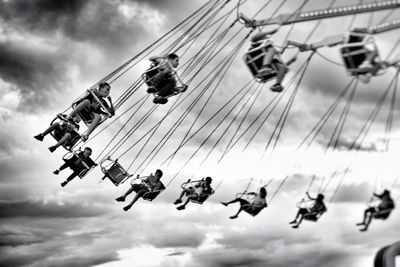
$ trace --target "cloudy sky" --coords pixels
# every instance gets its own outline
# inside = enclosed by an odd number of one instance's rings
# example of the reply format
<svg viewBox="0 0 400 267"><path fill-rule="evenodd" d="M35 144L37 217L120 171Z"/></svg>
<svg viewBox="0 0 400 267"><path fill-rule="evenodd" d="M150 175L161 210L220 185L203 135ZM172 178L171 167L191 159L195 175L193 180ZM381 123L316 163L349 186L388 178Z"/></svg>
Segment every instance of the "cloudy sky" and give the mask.
<svg viewBox="0 0 400 267"><path fill-rule="evenodd" d="M114 200L129 188L129 181L117 187L109 181L100 182L102 174L98 167L82 180L76 179L63 189L59 185L68 174L68 169L56 176L51 172L62 164L62 156L66 153L61 148L52 154L46 148L55 143L49 136L41 143L32 138L46 128L57 113L64 112L84 91L140 52L205 4L206 0L130 0L0 0L0 241L0 266L193 266L197 267L210 266L305 266L372 266L374 254L381 247L397 241L400 235L399 214L396 209L387 221L374 221L367 233L360 233L355 225L361 218L373 190L391 189L395 200L399 200L397 152L400 148L399 105L395 104L389 150L384 152L385 128L390 112L391 90L359 146L359 152L348 150L397 72L391 68L367 84L358 84L334 151L325 149L352 94L347 93L308 148L296 149L352 79L346 74L337 47L320 49L313 57L300 83L301 70L310 54L306 52L299 54L284 82L286 88L274 110L262 112L277 95L269 90L270 82L260 88L253 82L247 91L251 76L242 59L249 41L238 46L250 31L236 21L236 0L222 7L222 1L211 1L215 6L178 30L160 46L152 47L151 53L158 54L173 50L182 57L179 71L189 84L188 91L154 110L142 124L138 123L153 106L150 97L140 102L146 95L143 85L117 109L117 119L112 118L97 129L107 128L86 145L93 148L94 157L103 158L123 136L133 132L112 154L133 174L147 175L160 167L164 172L163 182L169 186L154 202L139 201L128 213L122 210L123 204ZM395 19L399 11L384 11L361 15L281 27L273 37L275 44L281 46L286 36L298 42L317 42L331 35L344 34L350 27L364 27ZM257 190L260 184L268 184L270 205L255 218L243 213L236 221L228 219L238 208L234 205L225 208L218 202L229 200L245 189L251 178L250 191ZM172 203L180 193L180 184L189 179L198 179L212 175L215 187L220 184L215 194L203 205L190 204L185 211L178 211ZM318 223L305 222L296 231L288 225L297 211L296 203L302 199L307 188L313 196L323 187L329 210ZM272 1L262 10L265 1L245 0L239 10L251 18L261 9L257 19L298 10L302 1ZM148 67L148 54L137 60L134 66L112 83L111 95L115 102ZM381 58L397 59L400 55L395 45L398 40L397 30L375 36ZM297 92L276 146L274 129L297 87ZM327 7L331 1L311 0L301 8L308 10ZM181 123L157 153L152 152L180 117ZM166 160L176 149L186 134L189 139L170 161ZM289 48L283 57L286 61L297 52ZM240 136L233 148L224 153L228 144ZM230 55L232 64L223 59L237 48L238 55ZM163 122L152 135L148 133L159 121ZM170 47L182 35L190 38ZM177 108L163 120L170 108L177 103ZM208 24L201 21L193 23L201 17L210 18ZM348 1L342 1L333 1L333 6L340 6ZM207 89L196 103L196 98L203 89ZM228 71L223 75L224 67L230 65ZM208 58L205 52L214 49ZM183 35L193 25L192 32ZM238 92L238 97L228 101ZM201 25L208 29L201 32Z"/></svg>

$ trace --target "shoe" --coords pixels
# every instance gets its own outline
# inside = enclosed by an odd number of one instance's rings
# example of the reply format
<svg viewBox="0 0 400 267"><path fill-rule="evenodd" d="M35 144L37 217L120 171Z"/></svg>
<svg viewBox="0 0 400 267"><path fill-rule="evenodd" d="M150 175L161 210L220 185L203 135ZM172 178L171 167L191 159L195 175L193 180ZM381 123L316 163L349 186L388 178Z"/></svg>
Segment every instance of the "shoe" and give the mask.
<svg viewBox="0 0 400 267"><path fill-rule="evenodd" d="M44 135L43 134L39 134L33 137L35 138L35 139L39 141L43 141L44 137Z"/></svg>
<svg viewBox="0 0 400 267"><path fill-rule="evenodd" d="M52 146L48 148L51 153L53 153L57 148L58 147Z"/></svg>
<svg viewBox="0 0 400 267"><path fill-rule="evenodd" d="M183 205L180 206L179 207L178 205L177 210L181 210L185 209L185 206Z"/></svg>
<svg viewBox="0 0 400 267"><path fill-rule="evenodd" d="M124 202L125 201L125 197L123 196L121 196L115 199L115 200L119 202Z"/></svg>
<svg viewBox="0 0 400 267"><path fill-rule="evenodd" d="M61 183L61 186L64 187L69 183L66 181L65 181Z"/></svg>
<svg viewBox="0 0 400 267"><path fill-rule="evenodd" d="M151 86L149 86L147 90L147 93L156 93L159 91L155 88L157 87Z"/></svg>
<svg viewBox="0 0 400 267"><path fill-rule="evenodd" d="M53 174L58 175L60 171L59 170L55 170L54 172L53 170Z"/></svg>
<svg viewBox="0 0 400 267"><path fill-rule="evenodd" d="M271 91L276 92L282 92L283 90L283 86L282 88L281 84L278 83L276 84L271 87Z"/></svg>
<svg viewBox="0 0 400 267"><path fill-rule="evenodd" d="M365 227L359 230L362 232L368 231L366 230L369 228Z"/></svg>
<svg viewBox="0 0 400 267"><path fill-rule="evenodd" d="M297 222L298 221L294 220L290 222L288 223L290 224L296 224Z"/></svg>
<svg viewBox="0 0 400 267"><path fill-rule="evenodd" d="M123 208L124 211L128 211L132 206L130 205L128 205Z"/></svg>
<svg viewBox="0 0 400 267"><path fill-rule="evenodd" d="M239 216L233 215L235 216L231 216L228 218L232 219L235 219Z"/></svg>
<svg viewBox="0 0 400 267"><path fill-rule="evenodd" d="M366 225L362 222L360 223L356 223L357 226L361 226Z"/></svg>
<svg viewBox="0 0 400 267"><path fill-rule="evenodd" d="M292 228L297 229L299 226L300 225L293 225Z"/></svg>
<svg viewBox="0 0 400 267"><path fill-rule="evenodd" d="M365 61L361 63L358 68L361 69L372 69L373 67L373 66L369 61Z"/></svg>
<svg viewBox="0 0 400 267"><path fill-rule="evenodd" d="M175 200L176 201L172 204L176 205L182 203L182 200L180 199L179 199Z"/></svg>
<svg viewBox="0 0 400 267"><path fill-rule="evenodd" d="M153 100L153 103L158 104L164 104L168 102L168 99L164 97L160 96L156 96Z"/></svg>
<svg viewBox="0 0 400 267"><path fill-rule="evenodd" d="M86 134L85 134L81 136L81 139L84 141L82 142L86 142L87 141L89 136Z"/></svg>
<svg viewBox="0 0 400 267"><path fill-rule="evenodd" d="M184 85L182 86L180 91L183 92L185 92L187 90L188 86L189 85Z"/></svg>
<svg viewBox="0 0 400 267"><path fill-rule="evenodd" d="M225 202L220 202L222 205L227 206L229 205Z"/></svg>

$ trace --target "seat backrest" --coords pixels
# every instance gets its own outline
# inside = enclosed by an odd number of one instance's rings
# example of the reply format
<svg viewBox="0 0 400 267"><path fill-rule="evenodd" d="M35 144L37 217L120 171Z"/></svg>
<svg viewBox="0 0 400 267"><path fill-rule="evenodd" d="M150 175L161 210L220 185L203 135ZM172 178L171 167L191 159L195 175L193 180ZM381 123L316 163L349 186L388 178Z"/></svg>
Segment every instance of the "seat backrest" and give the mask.
<svg viewBox="0 0 400 267"><path fill-rule="evenodd" d="M113 183L113 184L117 186L123 182L129 175L125 170L118 162L114 162L112 166L107 170L105 170L105 176L110 179Z"/></svg>

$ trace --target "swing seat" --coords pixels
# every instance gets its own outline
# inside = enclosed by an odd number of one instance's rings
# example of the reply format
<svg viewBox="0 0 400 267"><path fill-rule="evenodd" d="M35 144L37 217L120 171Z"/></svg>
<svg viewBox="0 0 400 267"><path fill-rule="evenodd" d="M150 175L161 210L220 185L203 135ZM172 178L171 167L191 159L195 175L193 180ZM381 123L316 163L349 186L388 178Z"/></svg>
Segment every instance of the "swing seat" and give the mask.
<svg viewBox="0 0 400 267"><path fill-rule="evenodd" d="M254 207L256 207L256 209L252 209L252 208L252 205L248 204L244 205L243 206L243 211L247 212L250 215L254 217L260 213L264 208L265 207L259 206L253 206Z"/></svg>
<svg viewBox="0 0 400 267"><path fill-rule="evenodd" d="M263 65L263 60L274 48L272 44L268 39L263 42L256 47L252 47L244 54L243 58L252 75L256 81L261 83L265 83L273 79L277 76L276 68L273 66L273 62L280 63L284 63L276 56L274 57L271 63L266 66Z"/></svg>
<svg viewBox="0 0 400 267"><path fill-rule="evenodd" d="M374 219L380 219L384 220L388 218L391 212L391 209L386 209L388 210L381 210L377 212L374 213L373 216Z"/></svg>
<svg viewBox="0 0 400 267"><path fill-rule="evenodd" d="M160 189L152 191L146 192L143 196L142 198L145 200L149 201L153 201L161 192L165 190L166 187L165 187L163 183L161 183L161 185Z"/></svg>
<svg viewBox="0 0 400 267"><path fill-rule="evenodd" d="M104 176L102 179L108 178L115 186L117 186L124 182L124 181L130 177L129 173L117 162L114 162L112 166L111 167L107 169L103 167L102 168L103 174L104 172Z"/></svg>
<svg viewBox="0 0 400 267"><path fill-rule="evenodd" d="M212 194L204 194L200 195L196 198L195 199L191 199L192 204L193 203L202 205L209 197Z"/></svg>
<svg viewBox="0 0 400 267"><path fill-rule="evenodd" d="M168 98L186 91L188 87L187 85L183 83L179 76L177 74L173 69L170 79L172 79L175 84L175 86L171 91L171 93L167 95L162 97L157 94L161 87L167 85L163 83L159 86L160 88L153 89L152 91L147 91L148 93L152 93L155 97L153 101L156 104L164 104L168 102ZM160 67L164 64L156 62L153 61L150 66L146 71L146 72L142 74L142 78L145 84L147 84L149 87L154 86L153 82L156 76L161 72ZM169 62L164 63L169 65Z"/></svg>
<svg viewBox="0 0 400 267"><path fill-rule="evenodd" d="M317 222L320 217L323 213L319 212L309 212L304 215L303 219L308 221Z"/></svg>
<svg viewBox="0 0 400 267"><path fill-rule="evenodd" d="M86 94L84 96L73 103L72 106L73 109L89 95L92 94L94 98L94 99L100 106L105 113L107 113L107 116L103 115L102 113L101 118L101 119L99 123L100 124L105 121L108 117L112 117L113 116L107 108L101 103L96 95L90 90L88 90ZM86 125L88 126L93 122L94 118L94 113L88 108L83 108L82 110L77 113L77 114Z"/></svg>
<svg viewBox="0 0 400 267"><path fill-rule="evenodd" d="M83 169L79 172L78 177L82 179L85 175L97 165L90 157L84 161L80 155L76 152L67 152L63 157L64 162L69 162L72 160L73 156L76 156L80 162ZM75 169L70 166L70 169L74 171L75 171Z"/></svg>
<svg viewBox="0 0 400 267"><path fill-rule="evenodd" d="M62 145L65 149L71 151L73 146L79 141L81 137L79 133L75 130L74 129L69 132L71 134L71 138L66 143ZM65 132L55 130L55 131L50 132L50 135L58 142L64 137L65 133ZM58 119L64 123L68 123L63 120L61 120L58 116L51 122L50 126L58 122L55 121Z"/></svg>
<svg viewBox="0 0 400 267"><path fill-rule="evenodd" d="M346 69L350 75L354 76L371 72L367 69L362 67L363 64L368 58L374 52L379 61L379 55L373 38L365 34L353 32L350 32L346 37L345 41L340 50L341 55Z"/></svg>
<svg viewBox="0 0 400 267"><path fill-rule="evenodd" d="M146 71L146 72L142 74L142 78L144 82L145 83L149 86L151 86L153 85L153 81L155 77L160 71L158 64L155 62L153 62L150 66Z"/></svg>

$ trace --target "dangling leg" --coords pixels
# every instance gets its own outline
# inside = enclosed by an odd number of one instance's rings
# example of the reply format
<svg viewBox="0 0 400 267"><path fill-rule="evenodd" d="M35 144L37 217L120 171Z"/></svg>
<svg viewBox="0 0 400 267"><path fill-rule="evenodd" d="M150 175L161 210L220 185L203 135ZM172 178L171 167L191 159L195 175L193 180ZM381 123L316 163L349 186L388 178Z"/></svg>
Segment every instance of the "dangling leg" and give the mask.
<svg viewBox="0 0 400 267"><path fill-rule="evenodd" d="M364 223L364 227L359 231L367 231L370 224L372 220L373 214L375 213L375 209L373 208L371 208L365 211Z"/></svg>
<svg viewBox="0 0 400 267"><path fill-rule="evenodd" d="M356 225L361 226L361 225L365 225L368 214L370 212L371 208L365 210L363 215L363 219L361 223L357 223Z"/></svg>
<svg viewBox="0 0 400 267"><path fill-rule="evenodd" d="M240 205L239 209L235 215L231 216L230 215L230 219L236 219L241 211L243 210L243 205Z"/></svg>
<svg viewBox="0 0 400 267"><path fill-rule="evenodd" d="M136 188L135 186L131 186L123 195L117 198L116 197L116 201L120 202L124 202L126 197L132 193Z"/></svg>
<svg viewBox="0 0 400 267"><path fill-rule="evenodd" d="M229 206L227 205L238 202L242 199L239 198L237 198L233 200L228 202L219 202L225 206Z"/></svg>
<svg viewBox="0 0 400 267"><path fill-rule="evenodd" d="M290 224L291 224L295 223L296 224L291 227L293 228L298 228L302 221L304 217L304 216L308 211L308 210L304 208L300 208L296 216L294 221L290 222ZM297 220L297 219L299 219L298 223Z"/></svg>
<svg viewBox="0 0 400 267"><path fill-rule="evenodd" d="M183 205L177 207L178 211L179 210L185 209L185 207L189 202L190 201L193 199L197 198L199 196L196 194L193 194L189 195Z"/></svg>
<svg viewBox="0 0 400 267"><path fill-rule="evenodd" d="M297 222L297 220L301 213L303 213L302 208L300 208L297 213L294 220L288 223L291 224L296 224Z"/></svg>
<svg viewBox="0 0 400 267"><path fill-rule="evenodd" d="M79 171L75 171L69 176L68 177L65 181L61 183L62 188L63 187L65 186L77 176L79 175Z"/></svg>
<svg viewBox="0 0 400 267"><path fill-rule="evenodd" d="M122 209L125 211L129 210L139 198L143 196L146 192L150 192L145 188L144 188L140 190L136 193L136 194L132 201L126 206Z"/></svg>
<svg viewBox="0 0 400 267"><path fill-rule="evenodd" d="M99 124L101 119L101 118L100 114L94 113L94 118L91 124L89 125L87 130L85 134L83 135L82 136L82 140L85 141L89 138L90 134L94 131Z"/></svg>
<svg viewBox="0 0 400 267"><path fill-rule="evenodd" d="M276 77L276 82L271 88L272 91L277 92L282 92L283 90L283 88L281 84L285 76L288 69L286 65L287 64L285 64L281 62L275 62L273 64L276 69L277 76Z"/></svg>
<svg viewBox="0 0 400 267"><path fill-rule="evenodd" d="M189 193L191 191L188 189L183 189L178 199L176 199L174 203L172 203L176 205L181 203L182 201L182 199L184 195Z"/></svg>
<svg viewBox="0 0 400 267"><path fill-rule="evenodd" d="M87 99L84 100L77 105L71 112L68 116L68 118L72 118L73 117L78 113L85 108L89 108L91 105L90 101Z"/></svg>
<svg viewBox="0 0 400 267"><path fill-rule="evenodd" d="M45 132L39 134L33 137L36 139L40 141L43 141L44 137L51 132L57 129L57 130L61 130L61 127L59 123L55 123L51 125L44 131Z"/></svg>
<svg viewBox="0 0 400 267"><path fill-rule="evenodd" d="M68 142L71 138L71 134L69 133L65 133L64 135L55 145L48 148L51 151L49 152L54 152L59 146L63 145Z"/></svg>
<svg viewBox="0 0 400 267"><path fill-rule="evenodd" d="M269 46L267 51L263 59L263 67L266 67L272 63L273 59L278 52L277 52L273 46Z"/></svg>
<svg viewBox="0 0 400 267"><path fill-rule="evenodd" d="M61 165L59 169L56 169L54 172L53 170L53 174L58 175L60 171L64 170L65 168L70 167L70 163L68 161L66 162L62 165Z"/></svg>

